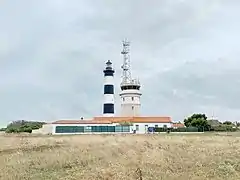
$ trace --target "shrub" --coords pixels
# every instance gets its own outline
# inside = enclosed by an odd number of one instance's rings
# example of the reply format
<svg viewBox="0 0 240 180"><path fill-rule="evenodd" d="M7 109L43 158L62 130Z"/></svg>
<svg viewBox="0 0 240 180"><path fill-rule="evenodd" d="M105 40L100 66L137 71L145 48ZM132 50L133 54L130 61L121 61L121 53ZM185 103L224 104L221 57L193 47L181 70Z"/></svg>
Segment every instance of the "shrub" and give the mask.
<svg viewBox="0 0 240 180"><path fill-rule="evenodd" d="M12 127L8 128L7 128L5 132L8 133L19 133L20 131L20 129Z"/></svg>
<svg viewBox="0 0 240 180"><path fill-rule="evenodd" d="M119 125L124 126L132 126L134 124L132 122L124 121L122 122L120 122Z"/></svg>
<svg viewBox="0 0 240 180"><path fill-rule="evenodd" d="M218 126L212 127L213 131L226 132L226 131L230 132L234 132L237 131L237 128L234 128L230 125L220 125Z"/></svg>
<svg viewBox="0 0 240 180"><path fill-rule="evenodd" d="M18 120L20 121L14 121L8 125L5 132L8 133L14 133L25 132L32 133L32 130L38 129L42 127L43 124L45 124L44 122L30 121Z"/></svg>
<svg viewBox="0 0 240 180"><path fill-rule="evenodd" d="M0 132L6 131L6 128L0 128Z"/></svg>
<svg viewBox="0 0 240 180"><path fill-rule="evenodd" d="M28 128L23 129L23 132L32 133L32 129L30 127Z"/></svg>
<svg viewBox="0 0 240 180"><path fill-rule="evenodd" d="M201 128L193 127L184 127L173 129L175 128L169 128L157 127L159 128L155 128L155 132L169 132L167 131L172 132L200 132L202 131Z"/></svg>

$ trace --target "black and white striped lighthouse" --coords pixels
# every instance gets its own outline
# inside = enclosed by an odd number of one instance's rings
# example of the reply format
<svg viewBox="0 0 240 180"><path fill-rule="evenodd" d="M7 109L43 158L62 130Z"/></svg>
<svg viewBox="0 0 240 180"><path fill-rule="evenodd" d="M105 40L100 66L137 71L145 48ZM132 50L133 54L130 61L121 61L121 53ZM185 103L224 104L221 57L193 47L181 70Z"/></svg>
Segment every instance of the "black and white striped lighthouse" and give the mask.
<svg viewBox="0 0 240 180"><path fill-rule="evenodd" d="M106 67L103 72L104 74L104 95L103 112L103 116L111 117L114 116L114 72L115 72L112 66L112 63L109 59L106 63Z"/></svg>

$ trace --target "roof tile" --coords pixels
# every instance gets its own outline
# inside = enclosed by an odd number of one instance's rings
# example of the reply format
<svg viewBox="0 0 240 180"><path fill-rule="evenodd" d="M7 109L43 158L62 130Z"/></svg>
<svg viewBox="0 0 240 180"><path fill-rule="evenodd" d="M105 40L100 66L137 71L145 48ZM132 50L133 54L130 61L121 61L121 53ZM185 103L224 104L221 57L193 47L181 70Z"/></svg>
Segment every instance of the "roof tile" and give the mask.
<svg viewBox="0 0 240 180"><path fill-rule="evenodd" d="M105 121L107 120L102 121L90 120L58 120L60 121L56 121L51 124L111 124L111 121Z"/></svg>
<svg viewBox="0 0 240 180"><path fill-rule="evenodd" d="M169 117L95 117L91 120L59 120L55 122L51 123L54 124L106 124L117 123L124 122L141 123L171 123L171 118Z"/></svg>

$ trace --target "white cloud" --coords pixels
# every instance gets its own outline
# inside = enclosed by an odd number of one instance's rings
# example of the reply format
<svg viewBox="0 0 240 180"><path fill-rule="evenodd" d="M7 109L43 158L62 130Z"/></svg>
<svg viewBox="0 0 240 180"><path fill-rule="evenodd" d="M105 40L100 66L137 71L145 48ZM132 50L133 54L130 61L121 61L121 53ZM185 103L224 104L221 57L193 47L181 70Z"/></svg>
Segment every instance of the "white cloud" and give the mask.
<svg viewBox="0 0 240 180"><path fill-rule="evenodd" d="M239 83L238 79L239 65L238 59L239 55L238 48L240 44L238 33L240 29L239 18L240 14L238 10L239 2L234 0L224 1L215 0L211 1L206 0L198 1L187 0L183 1L156 0L149 2L141 0L125 1L88 1L44 0L36 2L28 0L22 1L9 0L2 3L0 7L0 75L0 83L1 87L0 94L0 112L2 125L10 120L23 118L32 119L45 119L70 118L85 116L89 117L101 114L102 108L102 86L103 78L102 71L105 61L109 59L113 60L116 71L116 83L120 81L120 66L122 62L121 51L121 40L127 36L132 42L131 52L133 76L139 77L143 85L142 90L143 114L154 115L170 115L175 120L181 120L190 113L204 110L208 113L215 108L217 115L220 119L229 119L237 120L240 116L237 111L240 107L236 101L239 94ZM118 83L115 88L119 88Z"/></svg>

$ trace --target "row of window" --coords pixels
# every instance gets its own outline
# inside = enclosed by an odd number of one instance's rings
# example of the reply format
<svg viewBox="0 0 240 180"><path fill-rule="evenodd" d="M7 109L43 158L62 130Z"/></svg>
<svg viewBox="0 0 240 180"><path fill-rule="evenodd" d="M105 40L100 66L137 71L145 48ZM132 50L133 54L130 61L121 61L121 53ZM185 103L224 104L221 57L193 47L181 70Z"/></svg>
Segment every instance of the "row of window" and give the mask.
<svg viewBox="0 0 240 180"><path fill-rule="evenodd" d="M131 101L134 101L134 97L130 98L133 100ZM125 98L123 96L123 101L125 101Z"/></svg>
<svg viewBox="0 0 240 180"><path fill-rule="evenodd" d="M125 86L121 86L121 90L134 89L135 89L139 90L140 88L140 86L139 85L135 85L131 86L132 85L129 85Z"/></svg>
<svg viewBox="0 0 240 180"><path fill-rule="evenodd" d="M56 126L55 131L55 133L83 133L106 132L130 132L130 126ZM136 131L139 131L139 125L136 125ZM149 129L148 128L148 125L145 125L145 130ZM166 124L165 126L164 124L163 128L167 128ZM155 128L158 128L158 125L155 125Z"/></svg>
<svg viewBox="0 0 240 180"><path fill-rule="evenodd" d="M55 133L83 133L106 132L130 132L130 126L56 126L55 131Z"/></svg>

